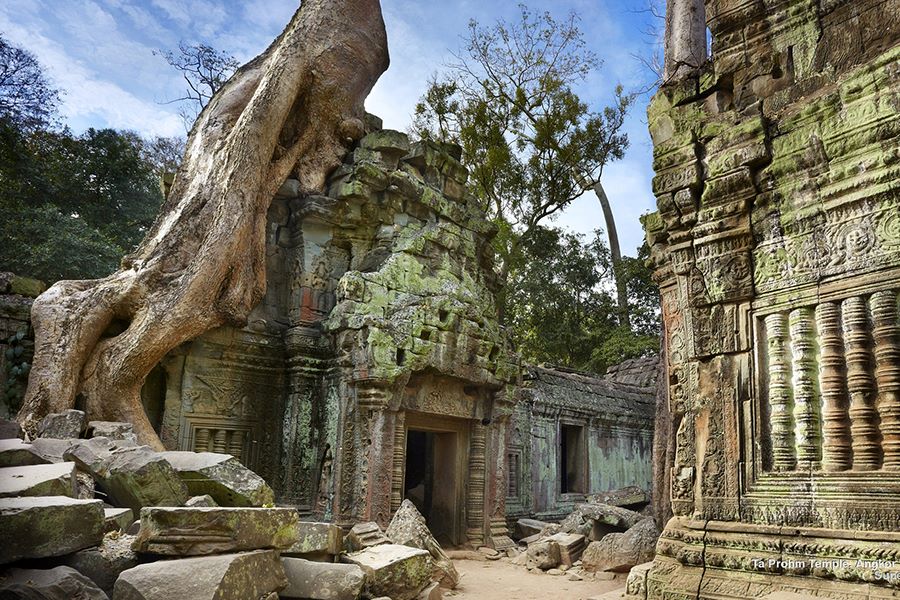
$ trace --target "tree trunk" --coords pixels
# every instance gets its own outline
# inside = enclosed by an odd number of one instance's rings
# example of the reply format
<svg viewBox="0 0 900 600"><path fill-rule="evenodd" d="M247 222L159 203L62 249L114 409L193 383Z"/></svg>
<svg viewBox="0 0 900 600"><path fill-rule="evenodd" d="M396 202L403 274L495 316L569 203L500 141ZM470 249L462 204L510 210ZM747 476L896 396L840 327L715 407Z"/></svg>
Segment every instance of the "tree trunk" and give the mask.
<svg viewBox="0 0 900 600"><path fill-rule="evenodd" d="M141 442L158 448L162 446L141 405L140 390L147 374L171 349L221 324L244 325L251 309L262 299L265 289L265 235L267 210L276 191L290 174L299 179L304 192L322 191L328 173L340 163L349 145L363 135L363 101L388 63L387 40L378 0L304 0L285 30L265 52L237 71L206 106L189 134L185 156L160 216L136 251L125 258L119 271L101 280L58 282L36 300L31 311L36 340L33 367L19 421L33 435L37 422L45 415L72 407L80 395L90 419L131 421Z"/></svg>
<svg viewBox="0 0 900 600"><path fill-rule="evenodd" d="M593 187L595 193L600 203L604 216L611 254L614 278L617 294L617 305L619 317L619 325L630 328L630 318L626 283L623 268L621 252L614 218L609 201L601 182L597 180Z"/></svg>

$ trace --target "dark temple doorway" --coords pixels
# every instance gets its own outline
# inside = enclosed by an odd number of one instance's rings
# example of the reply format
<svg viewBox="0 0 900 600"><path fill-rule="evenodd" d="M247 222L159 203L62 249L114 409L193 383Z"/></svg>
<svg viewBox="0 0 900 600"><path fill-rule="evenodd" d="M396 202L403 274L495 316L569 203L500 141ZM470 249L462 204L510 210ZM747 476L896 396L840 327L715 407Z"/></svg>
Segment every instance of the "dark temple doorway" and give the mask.
<svg viewBox="0 0 900 600"><path fill-rule="evenodd" d="M425 518L428 526L435 538L443 545L457 546L464 542L460 531L463 500L461 496L460 473L461 452L460 437L456 431L437 431L410 428L407 432L406 445L404 488L404 497L411 500Z"/></svg>

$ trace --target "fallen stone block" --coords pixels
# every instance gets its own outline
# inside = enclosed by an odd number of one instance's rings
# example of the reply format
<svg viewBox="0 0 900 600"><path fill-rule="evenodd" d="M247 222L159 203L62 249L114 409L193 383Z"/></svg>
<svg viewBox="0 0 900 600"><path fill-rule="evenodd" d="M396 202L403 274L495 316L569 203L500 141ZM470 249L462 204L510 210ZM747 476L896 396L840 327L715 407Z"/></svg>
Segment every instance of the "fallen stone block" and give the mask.
<svg viewBox="0 0 900 600"><path fill-rule="evenodd" d="M551 523L546 522L534 519L522 518L517 521L515 529L516 537L519 540L542 533L540 532Z"/></svg>
<svg viewBox="0 0 900 600"><path fill-rule="evenodd" d="M563 533L561 532L549 537L548 540L558 543L560 554L560 563L568 567L572 567L581 557L587 543L585 536L578 534Z"/></svg>
<svg viewBox="0 0 900 600"><path fill-rule="evenodd" d="M208 493L203 495L193 496L186 501L185 504L186 507L215 507L219 505L214 500Z"/></svg>
<svg viewBox="0 0 900 600"><path fill-rule="evenodd" d="M653 565L652 561L633 566L628 575L626 583L626 594L642 598L646 598L648 594L647 587L647 576Z"/></svg>
<svg viewBox="0 0 900 600"><path fill-rule="evenodd" d="M269 550L261 550L252 552L161 561L139 565L121 573L115 584L113 596L115 600L174 600L179 599L202 600L254 600L262 598L270 598L272 593L283 589L287 584L282 564L276 552Z"/></svg>
<svg viewBox="0 0 900 600"><path fill-rule="evenodd" d="M624 533L609 533L602 540L589 543L582 556L582 565L585 571L591 572L604 571L627 571L635 566L652 560L655 553L655 547L660 534L653 518L648 517Z"/></svg>
<svg viewBox="0 0 900 600"><path fill-rule="evenodd" d="M24 439L24 432L18 422L6 419L0 419L0 439Z"/></svg>
<svg viewBox="0 0 900 600"><path fill-rule="evenodd" d="M360 566L352 564L314 562L300 558L282 556L282 562L289 586L280 593L281 598L299 598L313 600L356 600L362 592L365 582L365 574Z"/></svg>
<svg viewBox="0 0 900 600"><path fill-rule="evenodd" d="M459 575L452 562L429 530L425 520L410 500L406 499L402 503L390 522L385 534L394 544L400 544L428 551L432 557L435 569L434 578L447 588L455 588L459 581Z"/></svg>
<svg viewBox="0 0 900 600"><path fill-rule="evenodd" d="M137 437L133 430L133 424L125 422L101 421L89 421L87 427L87 437L91 438L98 437L104 437L113 440L120 440L137 441Z"/></svg>
<svg viewBox="0 0 900 600"><path fill-rule="evenodd" d="M58 566L50 569L27 569L13 568L6 571L0 579L0 599L38 600L109 600L109 598L94 581L69 566Z"/></svg>
<svg viewBox="0 0 900 600"><path fill-rule="evenodd" d="M29 496L61 496L76 497L75 463L66 463L33 465L29 466L0 468L0 497Z"/></svg>
<svg viewBox="0 0 900 600"><path fill-rule="evenodd" d="M31 442L32 450L47 461L52 463L65 462L64 453L82 440L71 439L37 438Z"/></svg>
<svg viewBox="0 0 900 600"><path fill-rule="evenodd" d="M42 438L67 439L79 438L85 426L85 412L73 409L69 409L60 413L53 413L49 414L42 419L38 425L37 430L37 437Z"/></svg>
<svg viewBox="0 0 900 600"><path fill-rule="evenodd" d="M589 495L587 498L588 503L597 503L620 507L640 506L649 503L650 499L646 491L637 486L630 486L602 493Z"/></svg>
<svg viewBox="0 0 900 600"><path fill-rule="evenodd" d="M360 566L366 574L367 581L366 586L367 593L371 596L388 596L394 600L413 600L430 581L432 572L431 556L427 551L396 544L379 544L351 554L342 556L342 561Z"/></svg>
<svg viewBox="0 0 900 600"><path fill-rule="evenodd" d="M127 529L134 520L134 515L132 510L127 508L104 508L104 533L115 531L123 531Z"/></svg>
<svg viewBox="0 0 900 600"><path fill-rule="evenodd" d="M528 546L527 555L527 565L530 567L546 570L557 567L560 563L560 554L559 545L555 542L548 539L544 539L533 543Z"/></svg>
<svg viewBox="0 0 900 600"><path fill-rule="evenodd" d="M95 437L90 439L82 440L53 441L48 449L48 452L59 453L66 460L77 462L81 468L91 473L105 476L107 467L112 454L119 450L140 447L136 443L126 440L114 440L104 437ZM35 441L35 447L42 443L51 442L50 440L39 439Z"/></svg>
<svg viewBox="0 0 900 600"><path fill-rule="evenodd" d="M17 438L9 438L5 439L0 439L0 467L13 467L46 464L51 462L34 449L33 445L25 442Z"/></svg>
<svg viewBox="0 0 900 600"><path fill-rule="evenodd" d="M173 556L190 556L270 548L282 550L290 547L297 541L298 533L297 526L299 518L296 510L287 508L201 507L148 507L141 510L140 527L133 547L138 552Z"/></svg>
<svg viewBox="0 0 900 600"><path fill-rule="evenodd" d="M80 550L66 557L65 564L73 568L90 579L108 595L112 595L113 588L116 580L123 571L133 568L142 562L138 554L131 549L133 536L112 533L105 535L99 547L93 547Z"/></svg>
<svg viewBox="0 0 900 600"><path fill-rule="evenodd" d="M390 541L386 536L377 523L373 522L355 524L344 538L344 547L346 552L353 552L377 545L382 544L390 543Z"/></svg>
<svg viewBox="0 0 900 600"><path fill-rule="evenodd" d="M261 477L247 468L231 455L208 452L169 451L160 453L173 467L186 484L191 495L209 495L221 506L262 506L274 503L274 492Z"/></svg>
<svg viewBox="0 0 900 600"><path fill-rule="evenodd" d="M645 515L624 508L598 503L577 504L575 508L560 524L558 530L551 532L579 533L593 540L599 539L608 533L616 531L625 531L645 518Z"/></svg>
<svg viewBox="0 0 900 600"><path fill-rule="evenodd" d="M0 539L16 543L0 543L0 565L24 558L40 558L65 555L87 547L98 545L103 537L103 509L101 500L82 500L61 496L37 496L39 497L0 498Z"/></svg>
<svg viewBox="0 0 900 600"><path fill-rule="evenodd" d="M336 524L300 521L297 527L298 541L289 548L283 551L281 555L294 556L322 562L333 562L335 556L341 554L343 547L343 530Z"/></svg>
<svg viewBox="0 0 900 600"><path fill-rule="evenodd" d="M90 473L102 491L107 494L111 503L119 506L131 508L136 514L143 506L182 506L189 497L187 488L171 464L158 453L145 446L129 447L119 445L127 442L109 440L105 438L92 438L74 446L63 455L68 459L73 460Z"/></svg>
<svg viewBox="0 0 900 600"><path fill-rule="evenodd" d="M539 533L521 539L519 543L524 543L526 546L538 541L544 537L546 537Z"/></svg>

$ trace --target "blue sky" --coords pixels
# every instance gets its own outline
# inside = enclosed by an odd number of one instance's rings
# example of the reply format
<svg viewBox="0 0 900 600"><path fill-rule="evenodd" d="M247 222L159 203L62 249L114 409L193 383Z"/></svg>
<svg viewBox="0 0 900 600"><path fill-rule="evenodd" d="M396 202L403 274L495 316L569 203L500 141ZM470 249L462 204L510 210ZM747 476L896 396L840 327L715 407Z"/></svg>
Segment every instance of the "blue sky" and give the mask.
<svg viewBox="0 0 900 600"><path fill-rule="evenodd" d="M90 127L110 127L135 130L146 135L184 135L184 127L176 105L164 103L182 94L183 86L179 75L152 51L176 49L180 40L191 43L203 42L229 52L244 63L264 49L286 24L298 4L296 0L3 0L0 4L0 31L10 42L34 52L52 81L64 92L61 114L76 133ZM425 90L429 76L451 59L471 17L488 26L500 18L514 20L518 14L518 2L511 0L382 0L392 64L366 102L367 109L383 118L386 127L407 130L415 102ZM642 10L649 0L533 0L527 3L532 10L547 10L561 18L571 11L578 13L588 46L604 61L603 67L577 90L592 107L605 107L617 82L629 90L639 88L652 78L632 53L648 53L649 41L644 33L654 18ZM647 94L639 98L625 125L632 143L624 160L606 166L603 181L614 210L624 254L633 255L644 237L637 217L655 207L650 185L652 149L646 127ZM602 215L593 193L583 196L558 217L555 223L585 233L602 226Z"/></svg>

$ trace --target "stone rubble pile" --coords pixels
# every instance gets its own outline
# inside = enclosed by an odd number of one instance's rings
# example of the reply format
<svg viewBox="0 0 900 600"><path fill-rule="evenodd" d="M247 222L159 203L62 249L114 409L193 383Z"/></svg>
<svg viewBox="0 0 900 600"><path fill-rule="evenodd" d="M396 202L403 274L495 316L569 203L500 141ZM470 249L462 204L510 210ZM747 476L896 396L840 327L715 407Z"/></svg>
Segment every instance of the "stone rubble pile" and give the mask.
<svg viewBox="0 0 900 600"><path fill-rule="evenodd" d="M130 424L94 421L86 424L81 410L47 416L38 430L45 436L26 442L20 428L9 422L0 422L0 478L0 589L0 598L110 600L275 600L279 599L340 600L383 598L394 600L441 600L442 589L455 588L460 578L449 558L431 534L423 518L411 503L405 501L385 532L375 523L359 523L347 534L336 524L301 521L297 509L274 507L273 489L231 455L203 452L156 452L137 443Z"/></svg>
<svg viewBox="0 0 900 600"><path fill-rule="evenodd" d="M612 579L616 572L626 572L639 565L652 561L660 532L654 518L631 509L646 505L650 498L639 488L630 487L619 490L588 496L585 503L577 504L572 512L559 523L551 523L529 518L519 519L514 528L520 549L508 552L514 563L526 567L529 571L546 573L552 575L567 575L570 580L595 579Z"/></svg>

